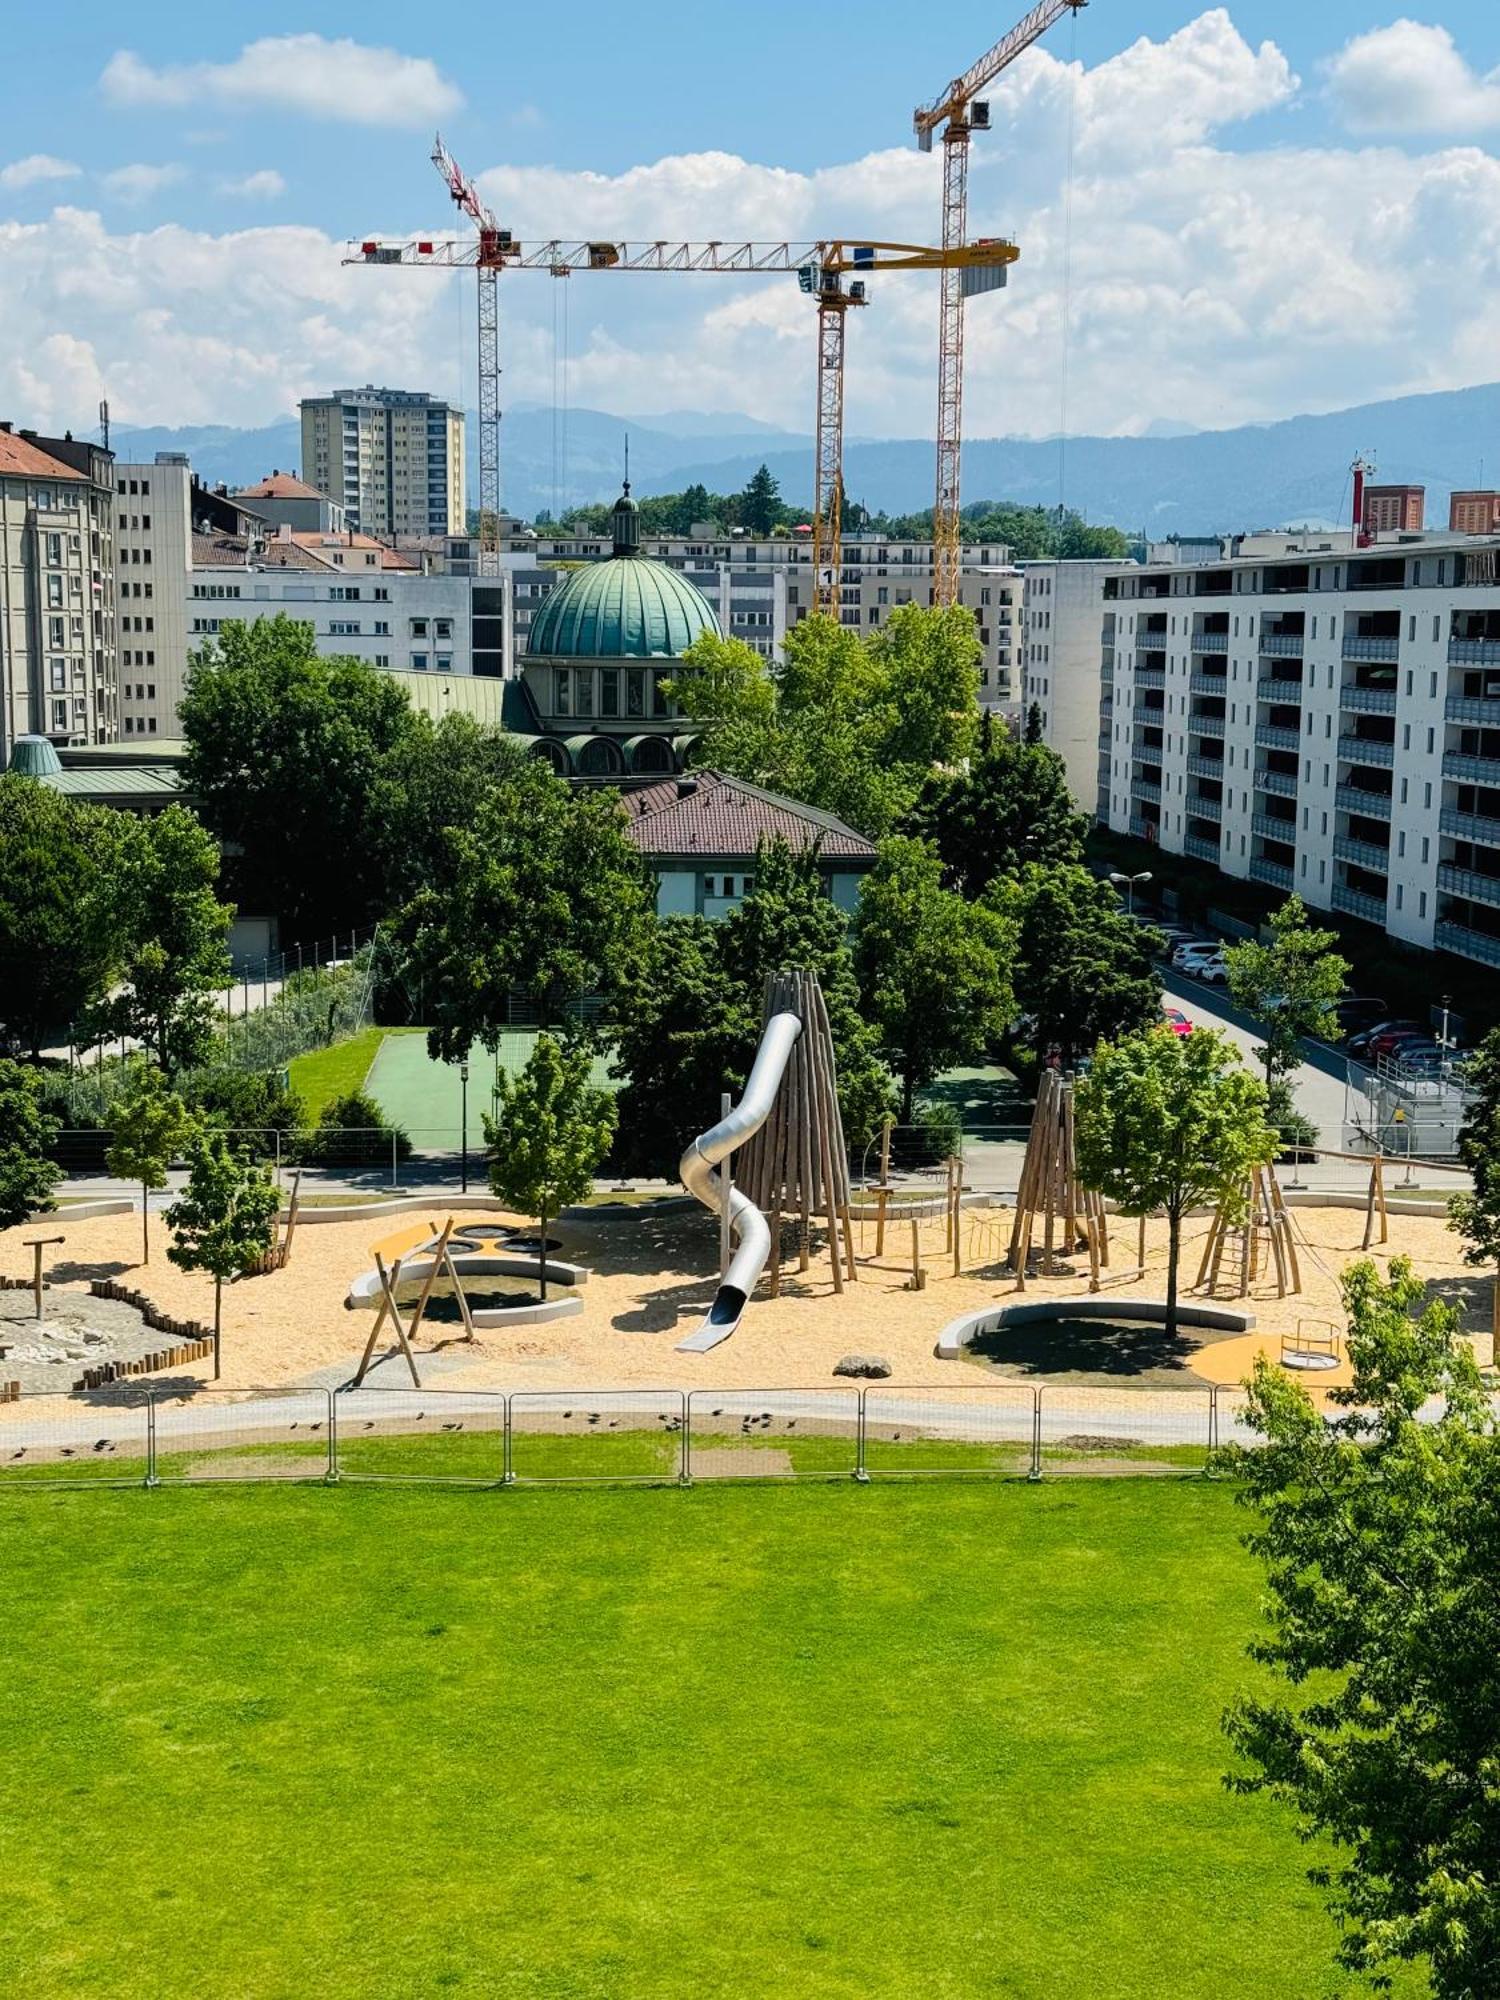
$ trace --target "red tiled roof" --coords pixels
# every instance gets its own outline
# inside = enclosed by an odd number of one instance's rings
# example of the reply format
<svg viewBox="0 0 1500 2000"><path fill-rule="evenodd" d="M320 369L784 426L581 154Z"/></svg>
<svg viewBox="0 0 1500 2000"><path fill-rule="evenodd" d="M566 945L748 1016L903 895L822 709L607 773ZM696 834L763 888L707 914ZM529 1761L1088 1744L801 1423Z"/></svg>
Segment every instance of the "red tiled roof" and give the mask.
<svg viewBox="0 0 1500 2000"><path fill-rule="evenodd" d="M83 481L84 475L41 449L30 441L10 431L0 429L0 475L36 476L56 480Z"/></svg>
<svg viewBox="0 0 1500 2000"><path fill-rule="evenodd" d="M239 490L235 498L306 498L321 499L325 497L317 488L291 474L275 472L260 479L256 485Z"/></svg>
<svg viewBox="0 0 1500 2000"><path fill-rule="evenodd" d="M346 557L352 552L376 552L379 556L378 568L395 570L416 570L420 568L419 559L403 554L371 535L350 531L336 533L329 531L297 530L278 537L275 547L289 539L333 567L350 567ZM346 559L342 565L337 559L341 553Z"/></svg>
<svg viewBox="0 0 1500 2000"><path fill-rule="evenodd" d="M216 567L248 568L250 553L248 538L225 533L204 533L195 531L192 538L192 560L195 568ZM269 568L290 568L306 571L325 572L331 567L310 551L300 547L294 542L273 539L260 544L254 559L258 566Z"/></svg>
<svg viewBox="0 0 1500 2000"><path fill-rule="evenodd" d="M832 815L738 779L712 771L700 771L620 794L627 816L626 836L647 856L683 855L752 858L761 839L781 838L796 851L816 845L824 858L872 863L876 855L872 843Z"/></svg>

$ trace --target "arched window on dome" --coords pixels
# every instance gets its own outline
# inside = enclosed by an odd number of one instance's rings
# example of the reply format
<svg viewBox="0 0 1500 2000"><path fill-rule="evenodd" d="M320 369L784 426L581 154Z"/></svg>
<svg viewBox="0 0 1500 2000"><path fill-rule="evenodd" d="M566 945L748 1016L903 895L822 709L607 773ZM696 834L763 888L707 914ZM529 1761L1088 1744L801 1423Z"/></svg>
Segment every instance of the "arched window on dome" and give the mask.
<svg viewBox="0 0 1500 2000"><path fill-rule="evenodd" d="M609 737L596 736L586 739L574 753L574 764L577 775L585 777L610 777L622 774L624 767L624 759L619 746Z"/></svg>
<svg viewBox="0 0 1500 2000"><path fill-rule="evenodd" d="M674 770L674 762L671 744L666 738L658 736L646 736L635 739L632 752L632 770L638 774L667 774Z"/></svg>
<svg viewBox="0 0 1500 2000"><path fill-rule="evenodd" d="M569 762L566 750L562 744L554 739L546 738L538 738L530 747L529 754L549 763L554 772L559 776L567 776L569 771Z"/></svg>

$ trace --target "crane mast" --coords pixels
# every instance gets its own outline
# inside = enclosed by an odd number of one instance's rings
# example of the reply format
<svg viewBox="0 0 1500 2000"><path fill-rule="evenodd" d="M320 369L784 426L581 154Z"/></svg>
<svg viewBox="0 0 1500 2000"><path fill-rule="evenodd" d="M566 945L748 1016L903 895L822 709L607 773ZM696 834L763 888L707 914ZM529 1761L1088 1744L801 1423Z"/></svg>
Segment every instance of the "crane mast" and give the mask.
<svg viewBox="0 0 1500 2000"><path fill-rule="evenodd" d="M991 288L954 255L964 247L967 228L967 180L971 131L988 128L988 106L973 99L1065 13L1076 13L1088 0L1042 0L1014 28L948 86L932 103L914 113L914 127L921 150L930 151L935 128L943 126L942 246L935 500L933 518L934 604L951 605L958 600L960 582L962 401L965 300L975 291Z"/></svg>

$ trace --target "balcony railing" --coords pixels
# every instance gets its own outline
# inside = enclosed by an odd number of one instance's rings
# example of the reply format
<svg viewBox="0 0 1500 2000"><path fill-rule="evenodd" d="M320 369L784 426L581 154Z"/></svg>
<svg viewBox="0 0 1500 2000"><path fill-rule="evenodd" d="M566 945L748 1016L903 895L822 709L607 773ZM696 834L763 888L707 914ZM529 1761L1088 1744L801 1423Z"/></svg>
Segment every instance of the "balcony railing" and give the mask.
<svg viewBox="0 0 1500 2000"><path fill-rule="evenodd" d="M1449 751L1443 755L1442 772L1445 778L1471 782L1487 787L1500 788L1500 757L1489 757L1465 752Z"/></svg>
<svg viewBox="0 0 1500 2000"><path fill-rule="evenodd" d="M1130 789L1132 797L1150 800L1160 800L1162 788L1159 781L1149 779L1141 775L1133 774L1130 783Z"/></svg>
<svg viewBox="0 0 1500 2000"><path fill-rule="evenodd" d="M1500 819L1464 812L1452 807L1444 807L1440 814L1440 832L1479 844L1500 846Z"/></svg>
<svg viewBox="0 0 1500 2000"><path fill-rule="evenodd" d="M1135 672L1135 683L1138 688L1163 688L1165 684L1165 666L1144 666L1138 665Z"/></svg>
<svg viewBox="0 0 1500 2000"><path fill-rule="evenodd" d="M1388 873L1390 859L1389 847L1345 835L1335 836L1332 852L1335 858L1378 873Z"/></svg>
<svg viewBox="0 0 1500 2000"><path fill-rule="evenodd" d="M1300 705L1305 685L1301 680L1269 678L1259 680L1256 690L1257 699L1265 702Z"/></svg>
<svg viewBox="0 0 1500 2000"><path fill-rule="evenodd" d="M1226 722L1225 717L1192 714L1187 719L1187 727L1190 734L1204 738L1221 739L1225 736Z"/></svg>
<svg viewBox="0 0 1500 2000"><path fill-rule="evenodd" d="M1334 910L1383 927L1386 921L1386 900L1342 884L1334 884L1331 894L1331 905Z"/></svg>
<svg viewBox="0 0 1500 2000"><path fill-rule="evenodd" d="M1284 657L1302 657L1307 636L1303 633L1292 633L1262 630L1259 641L1260 654Z"/></svg>
<svg viewBox="0 0 1500 2000"><path fill-rule="evenodd" d="M1338 754L1341 759L1348 762L1386 768L1394 765L1394 743L1384 740L1345 734L1338 739Z"/></svg>
<svg viewBox="0 0 1500 2000"><path fill-rule="evenodd" d="M1370 662L1394 662L1399 658L1399 635L1359 635L1346 632L1342 642L1342 656L1346 659Z"/></svg>
<svg viewBox="0 0 1500 2000"><path fill-rule="evenodd" d="M1300 747L1300 732L1295 729L1267 723L1257 725L1255 732L1255 742L1260 747L1269 749L1296 750Z"/></svg>
<svg viewBox="0 0 1500 2000"><path fill-rule="evenodd" d="M1340 692L1340 705L1346 711L1356 713L1395 715L1397 703L1396 689L1379 689L1347 687Z"/></svg>
<svg viewBox="0 0 1500 2000"><path fill-rule="evenodd" d="M1216 758L1200 753L1189 753L1186 758L1186 770L1191 775L1221 778L1225 769L1225 763L1222 757Z"/></svg>
<svg viewBox="0 0 1500 2000"><path fill-rule="evenodd" d="M1285 818L1258 809L1252 815L1252 830L1261 835L1295 845L1296 831L1295 817Z"/></svg>
<svg viewBox="0 0 1500 2000"><path fill-rule="evenodd" d="M1222 817L1223 803L1221 799L1210 798L1200 794L1190 794L1185 801L1184 810L1189 817L1195 817L1219 823Z"/></svg>
<svg viewBox="0 0 1500 2000"><path fill-rule="evenodd" d="M1227 653L1230 637L1227 632L1215 632L1199 631L1192 636L1191 649L1199 653Z"/></svg>
<svg viewBox="0 0 1500 2000"><path fill-rule="evenodd" d="M1351 814L1389 821L1392 814L1392 799L1390 794L1371 792L1352 785L1344 784L1336 787L1335 803L1338 808Z"/></svg>
<svg viewBox="0 0 1500 2000"><path fill-rule="evenodd" d="M1454 637L1449 640L1446 657L1451 664L1500 665L1500 637L1472 639Z"/></svg>
<svg viewBox="0 0 1500 2000"><path fill-rule="evenodd" d="M1294 774L1261 767L1254 773L1254 785L1256 789L1278 796L1296 797L1298 789L1298 780Z"/></svg>
<svg viewBox="0 0 1500 2000"><path fill-rule="evenodd" d="M1184 836L1183 850L1186 855L1217 865L1221 859L1221 849L1219 840L1207 838L1190 832Z"/></svg>
<svg viewBox="0 0 1500 2000"><path fill-rule="evenodd" d="M1474 959L1492 966L1500 966L1500 937L1481 932L1451 920L1440 920L1435 924L1434 941L1439 949Z"/></svg>
<svg viewBox="0 0 1500 2000"><path fill-rule="evenodd" d="M1474 901L1500 906L1500 878L1495 877L1449 863L1442 863L1437 870L1438 887L1446 892Z"/></svg>
<svg viewBox="0 0 1500 2000"><path fill-rule="evenodd" d="M1290 891L1294 885L1294 871L1290 865L1277 862L1266 856L1253 857L1249 866L1249 875L1252 880Z"/></svg>
<svg viewBox="0 0 1500 2000"><path fill-rule="evenodd" d="M1227 677L1222 671L1217 673L1194 669L1189 676L1189 693L1212 697L1217 696L1221 697L1226 693Z"/></svg>
<svg viewBox="0 0 1500 2000"><path fill-rule="evenodd" d="M1158 821L1148 820L1144 816L1134 815L1130 818L1129 829L1133 837L1146 840L1155 841L1158 837L1160 829Z"/></svg>
<svg viewBox="0 0 1500 2000"><path fill-rule="evenodd" d="M1500 696L1489 698L1477 696L1449 695L1445 703L1445 719L1450 722L1469 722L1500 728Z"/></svg>

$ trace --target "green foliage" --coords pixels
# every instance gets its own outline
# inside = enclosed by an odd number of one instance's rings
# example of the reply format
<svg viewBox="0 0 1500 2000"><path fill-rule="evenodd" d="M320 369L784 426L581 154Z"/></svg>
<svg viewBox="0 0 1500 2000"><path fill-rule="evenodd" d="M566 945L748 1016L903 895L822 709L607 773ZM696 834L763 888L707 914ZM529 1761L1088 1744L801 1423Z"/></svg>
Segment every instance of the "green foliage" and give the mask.
<svg viewBox="0 0 1500 2000"><path fill-rule="evenodd" d="M967 504L962 510L962 533L965 541L999 541L1008 544L1015 560L1040 560L1050 558L1128 560L1131 542L1116 527L1087 525L1077 513L1068 510L1059 518L1056 510L1001 501L984 500ZM870 517L868 524L878 534L910 540L931 540L932 528L931 509L893 517L880 512Z"/></svg>
<svg viewBox="0 0 1500 2000"><path fill-rule="evenodd" d="M1265 1087L1242 1066L1237 1048L1220 1034L1200 1028L1181 1038L1164 1026L1099 1046L1089 1073L1078 1080L1075 1091L1075 1122L1078 1168L1084 1184L1115 1200L1127 1215L1165 1211L1170 1229L1166 1327L1169 1337L1176 1332L1177 1266L1182 1219L1191 1208L1229 1200L1253 1167L1274 1157L1277 1142L1265 1119Z"/></svg>
<svg viewBox="0 0 1500 2000"><path fill-rule="evenodd" d="M492 786L481 795L464 825L450 828L435 883L411 902L397 926L406 982L420 994L433 1057L457 1061L477 1040L493 1051L507 1022L511 992L523 990L547 1024L561 1023L585 996L599 994L607 1000L647 944L653 900L640 856L625 836L618 801L602 791L575 793L535 760L525 760L503 786Z"/></svg>
<svg viewBox="0 0 1500 2000"><path fill-rule="evenodd" d="M394 1158L405 1161L413 1151L408 1133L388 1119L380 1105L363 1089L355 1089L334 1098L322 1106L312 1133L295 1141L295 1156L300 1162L326 1167L359 1167L391 1161L394 1141Z"/></svg>
<svg viewBox="0 0 1500 2000"><path fill-rule="evenodd" d="M564 1206L592 1193L593 1177L610 1146L617 1118L614 1094L590 1084L591 1055L586 1048L566 1049L550 1035L542 1034L520 1075L497 1074L494 1116L483 1116L493 1193L525 1214L537 1216L540 1228L540 1291L547 1297L547 1227Z"/></svg>
<svg viewBox="0 0 1500 2000"><path fill-rule="evenodd" d="M871 837L881 837L912 807L933 768L967 757L975 740L980 649L972 613L962 607L930 610L912 605L895 608L886 624L864 635L823 616L805 617L786 638L784 665L776 669L742 642L705 635L690 648L668 691L682 713L705 729L698 760L829 811Z"/></svg>
<svg viewBox="0 0 1500 2000"><path fill-rule="evenodd" d="M197 1070L186 1082L188 1106L209 1126L231 1134L239 1151L261 1158L275 1157L277 1135L292 1135L307 1124L305 1108L297 1093L286 1086L280 1072L231 1069Z"/></svg>
<svg viewBox="0 0 1500 2000"><path fill-rule="evenodd" d="M711 523L724 530L739 528L761 536L777 533L807 519L806 509L793 507L780 498L778 483L763 463L739 493L730 495L711 493L700 483L691 484L680 493L640 497L638 503L641 534L645 537L688 535L696 524ZM613 502L600 502L566 509L558 526L565 532L583 535L608 535ZM538 515L537 526L550 525L543 515Z"/></svg>
<svg viewBox="0 0 1500 2000"><path fill-rule="evenodd" d="M1285 1078L1279 1078L1270 1085L1267 1093L1266 1118L1279 1140L1278 1158L1297 1157L1318 1147L1319 1133L1313 1121L1296 1108L1290 1084Z"/></svg>
<svg viewBox="0 0 1500 2000"><path fill-rule="evenodd" d="M59 1123L43 1106L43 1077L32 1069L0 1056L0 1229L12 1227L36 1212L47 1212L54 1207L53 1191L62 1177L61 1167L45 1156L59 1137Z"/></svg>
<svg viewBox="0 0 1500 2000"><path fill-rule="evenodd" d="M903 824L903 830L931 840L939 852L947 882L971 898L979 897L996 876L1014 875L1030 864L1061 866L1079 863L1088 822L1072 802L1061 757L1042 743L1019 742L1006 730L997 730L967 770L933 773Z"/></svg>
<svg viewBox="0 0 1500 2000"><path fill-rule="evenodd" d="M165 1220L173 1235L167 1258L183 1270L209 1272L215 1279L214 1378L219 1378L222 1285L224 1280L254 1273L272 1247L280 1197L267 1167L238 1154L223 1131L207 1130L196 1133L189 1148L189 1177L180 1198L165 1211Z"/></svg>
<svg viewBox="0 0 1500 2000"><path fill-rule="evenodd" d="M1303 1036L1337 1037L1338 1023L1334 1005L1344 993L1350 965L1336 951L1338 932L1312 928L1304 902L1294 893L1269 918L1272 937L1268 944L1249 939L1225 949L1229 997L1258 1017L1264 1038L1263 1059L1268 1084L1296 1068L1302 1060L1300 1043Z"/></svg>
<svg viewBox="0 0 1500 2000"><path fill-rule="evenodd" d="M77 803L33 778L0 773L0 1042L10 1039L37 1057L49 1036L67 1037L73 1020L102 997L121 953L123 924L113 891L114 855L129 826L127 816Z"/></svg>
<svg viewBox="0 0 1500 2000"><path fill-rule="evenodd" d="M118 847L113 885L126 937L117 986L103 1009L109 1035L138 1039L169 1074L204 1060L211 1047L218 999L230 974L227 939L234 911L214 893L219 873L219 848L193 814L175 805L158 814L129 820L127 834Z"/></svg>
<svg viewBox="0 0 1500 2000"><path fill-rule="evenodd" d="M160 1069L138 1057L132 1065L128 1083L111 1108L112 1139L107 1160L110 1175L140 1185L142 1194L143 1261L149 1261L149 1231L147 1227L147 1199L149 1191L166 1186L168 1168L187 1138L191 1123L180 1095L169 1089Z"/></svg>
<svg viewBox="0 0 1500 2000"><path fill-rule="evenodd" d="M1031 862L1016 876L995 878L985 893L985 900L1014 926L1018 946L1014 980L1018 1006L1035 1018L1038 1055L1056 1048L1063 1066L1068 1069L1102 1037L1113 1039L1151 1027L1159 1018L1161 983L1151 959L1156 934L1123 913L1116 892L1081 865L1061 863L1045 867Z"/></svg>
<svg viewBox="0 0 1500 2000"><path fill-rule="evenodd" d="M1338 1865L1311 1871L1338 1923L1341 1964L1381 1985L1402 1962L1422 1965L1439 2000L1468 2000L1500 1991L1500 1890L1495 1861L1500 1834L1500 1600L1495 1587L1495 1548L1500 1545L1500 1445L1493 1412L1452 1307L1432 1301L1407 1260L1393 1258L1387 1282L1365 1261L1343 1276L1351 1386L1329 1392L1338 1413L1330 1421L1284 1371L1258 1359L1243 1419L1263 1442L1224 1454L1257 1518L1247 1544L1266 1566L1270 1635L1251 1650L1300 1693L1297 1700L1244 1696L1228 1711L1225 1728L1249 1768L1230 1775L1232 1790L1273 1794L1296 1808L1305 1833L1334 1841Z"/></svg>
<svg viewBox="0 0 1500 2000"><path fill-rule="evenodd" d="M778 483L763 462L752 476L740 498L738 511L740 518L739 524L755 535L768 535L783 520L786 510L780 499Z"/></svg>
<svg viewBox="0 0 1500 2000"><path fill-rule="evenodd" d="M1465 1240L1465 1260L1474 1265L1500 1265L1500 1029L1491 1030L1467 1064L1465 1082L1470 1094L1458 1142L1458 1155L1471 1174L1472 1190L1453 1196L1448 1203L1452 1228Z"/></svg>
<svg viewBox="0 0 1500 2000"><path fill-rule="evenodd" d="M1014 927L1004 917L943 887L937 854L920 840L899 836L883 842L877 867L864 879L854 929L854 957L865 1014L879 1029L884 1056L902 1081L902 1124L912 1121L916 1091L956 1064L979 1060L1008 1023L1014 1010L1011 976L1015 947Z"/></svg>

